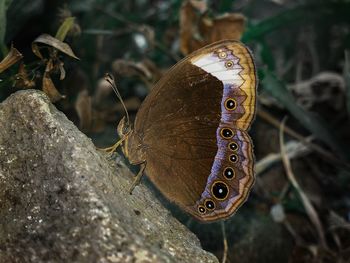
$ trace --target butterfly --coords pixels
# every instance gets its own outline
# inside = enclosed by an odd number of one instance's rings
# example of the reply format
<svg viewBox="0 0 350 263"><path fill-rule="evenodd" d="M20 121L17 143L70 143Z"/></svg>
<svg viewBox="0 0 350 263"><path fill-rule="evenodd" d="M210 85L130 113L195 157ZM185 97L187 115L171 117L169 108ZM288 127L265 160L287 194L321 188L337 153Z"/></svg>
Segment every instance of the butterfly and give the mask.
<svg viewBox="0 0 350 263"><path fill-rule="evenodd" d="M132 165L141 165L139 179L144 172L165 197L200 221L209 222L230 217L246 200L255 180L253 146L251 139L247 132L255 116L256 106L257 81L256 70L252 54L248 48L240 42L232 40L223 40L201 48L183 59L170 69L159 81L144 100L137 113L133 127L123 118L118 125L118 132L122 139L122 150Z"/></svg>

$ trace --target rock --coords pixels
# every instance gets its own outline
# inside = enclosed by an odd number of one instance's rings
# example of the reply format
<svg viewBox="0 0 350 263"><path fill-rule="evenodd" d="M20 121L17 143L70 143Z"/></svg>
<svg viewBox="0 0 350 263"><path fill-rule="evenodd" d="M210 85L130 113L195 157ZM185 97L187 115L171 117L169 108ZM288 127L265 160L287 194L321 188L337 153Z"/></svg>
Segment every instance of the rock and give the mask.
<svg viewBox="0 0 350 263"><path fill-rule="evenodd" d="M122 162L108 159L105 154L98 152L91 141L74 126L68 119L51 104L43 92L32 90L16 92L0 105L0 262L219 262L214 256L201 248L197 237L170 215L143 183L135 189L132 196L127 193L133 176Z"/></svg>

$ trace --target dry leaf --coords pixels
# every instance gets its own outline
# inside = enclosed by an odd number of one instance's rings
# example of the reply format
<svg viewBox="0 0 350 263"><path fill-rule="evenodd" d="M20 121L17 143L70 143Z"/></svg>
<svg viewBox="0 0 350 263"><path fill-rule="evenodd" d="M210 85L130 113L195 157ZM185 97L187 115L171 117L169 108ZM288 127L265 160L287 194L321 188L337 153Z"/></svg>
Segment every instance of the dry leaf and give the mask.
<svg viewBox="0 0 350 263"><path fill-rule="evenodd" d="M92 122L92 100L90 95L89 95L87 90L83 90L81 91L80 91L77 97L77 99L75 103L75 109L78 115L80 122L79 121L80 129L83 131L90 131Z"/></svg>
<svg viewBox="0 0 350 263"><path fill-rule="evenodd" d="M205 38L208 43L207 44L215 42L224 39L230 39L239 40L241 37L244 30L245 21L245 17L241 14L237 13L230 14L226 14L219 17L213 18L215 19L204 18L200 21L202 21L200 32Z"/></svg>
<svg viewBox="0 0 350 263"><path fill-rule="evenodd" d="M63 98L65 98L65 96L61 95L56 88L50 76L50 73L54 67L51 59L50 59L46 66L46 67L42 82L42 89L49 97L51 101L51 102L55 102Z"/></svg>
<svg viewBox="0 0 350 263"><path fill-rule="evenodd" d="M32 52L38 57L42 60L44 60L44 58L41 53L37 44L33 43L32 42L31 49L32 47Z"/></svg>
<svg viewBox="0 0 350 263"><path fill-rule="evenodd" d="M102 106L104 103L104 99L109 96L112 91L110 84L104 79L106 78L100 78L97 83L96 90L93 96L94 105L98 107Z"/></svg>
<svg viewBox="0 0 350 263"><path fill-rule="evenodd" d="M180 10L180 49L183 54L186 55L204 46L217 41L225 39L230 39L239 40L241 37L244 30L245 22L245 18L242 14L236 13L230 13L220 16L211 19L208 15L199 13L203 10L206 11L206 7L202 7L198 2L202 1L185 1Z"/></svg>
<svg viewBox="0 0 350 263"><path fill-rule="evenodd" d="M53 71L54 67L54 63L53 63L52 59L49 59L46 65L45 72L47 73L51 73Z"/></svg>
<svg viewBox="0 0 350 263"><path fill-rule="evenodd" d="M295 95L299 104L308 109L312 108L316 104L320 104L325 105L328 101L328 105L338 111L342 109L344 105L345 82L343 76L340 74L332 72L325 72L320 73L308 80L303 81L287 86Z"/></svg>
<svg viewBox="0 0 350 263"><path fill-rule="evenodd" d="M152 79L152 75L150 71L145 67L143 63L139 63L126 60L122 59L116 59L112 64L112 68L115 73L128 77L135 76L143 77L147 79Z"/></svg>
<svg viewBox="0 0 350 263"><path fill-rule="evenodd" d="M158 68L156 64L152 61L146 58L139 63L142 63L143 67L147 68L148 72L151 74L152 78L151 82L154 83L155 83L161 78L164 73L161 69ZM166 68L165 72L167 70Z"/></svg>
<svg viewBox="0 0 350 263"><path fill-rule="evenodd" d="M15 82L14 86L18 88L27 88L27 89L35 87L35 81L32 79L30 79L26 69L24 63L22 62L19 67L19 71L18 72L15 76Z"/></svg>
<svg viewBox="0 0 350 263"><path fill-rule="evenodd" d="M153 62L147 59L144 60L140 62L136 62L120 59L116 60L112 63L112 68L115 73L124 76L129 77L136 76L140 78L147 86L149 90L153 87L153 84L157 82L161 77L163 73Z"/></svg>
<svg viewBox="0 0 350 263"><path fill-rule="evenodd" d="M60 80L63 80L65 78L66 74L64 67L64 63L60 61L59 60L58 68L59 66L60 76Z"/></svg>
<svg viewBox="0 0 350 263"><path fill-rule="evenodd" d="M189 1L193 8L197 9L199 12L203 14L203 13L207 11L207 1L203 0L189 0Z"/></svg>
<svg viewBox="0 0 350 263"><path fill-rule="evenodd" d="M33 41L32 46L33 53L39 57L39 58L43 59L42 53L41 55L38 45L36 43L45 44L58 50L66 54L67 55L76 59L79 59L73 52L69 45L47 34L42 34Z"/></svg>
<svg viewBox="0 0 350 263"><path fill-rule="evenodd" d="M196 49L196 47L200 46L200 36L198 30L198 23L199 17L196 12L192 4L188 1L184 1L180 10L180 48L181 52L185 55L191 53L191 51Z"/></svg>
<svg viewBox="0 0 350 263"><path fill-rule="evenodd" d="M77 58L68 44L63 42L63 38L64 39L74 23L74 17L70 17L65 19L65 20L57 32L56 37L51 37L53 36L47 34L43 34L36 38L32 43L32 50L35 55L39 57L46 66L42 81L42 89L49 97L52 102L55 102L66 97L59 93L54 84L51 78L52 73L59 73L60 80L64 80L66 73L64 67L64 63L59 59L58 55L58 51L76 59L80 59L78 57ZM43 47L47 49L49 53L48 58L44 57L40 50L39 44L44 44Z"/></svg>
<svg viewBox="0 0 350 263"><path fill-rule="evenodd" d="M43 91L47 94L50 99L50 101L54 103L55 102L63 98L65 98L65 96L61 95L56 88L49 74L48 73L44 73L43 79L42 82L42 87Z"/></svg>
<svg viewBox="0 0 350 263"><path fill-rule="evenodd" d="M6 56L0 63L0 73L1 73L16 63L23 58L23 56L17 49L12 46L11 47L10 51Z"/></svg>

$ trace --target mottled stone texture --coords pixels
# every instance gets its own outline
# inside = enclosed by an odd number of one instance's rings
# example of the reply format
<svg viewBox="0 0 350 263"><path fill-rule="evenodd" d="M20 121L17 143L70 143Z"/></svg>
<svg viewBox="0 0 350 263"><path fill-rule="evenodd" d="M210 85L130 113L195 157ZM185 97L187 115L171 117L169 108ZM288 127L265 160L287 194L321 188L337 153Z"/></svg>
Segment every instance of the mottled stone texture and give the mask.
<svg viewBox="0 0 350 263"><path fill-rule="evenodd" d="M153 194L142 184L135 189L133 195L129 195L127 190L132 180L132 175L124 165L113 160L108 161L105 154L98 152L91 141L83 134L60 112L53 106L42 92L31 90L16 92L0 105L0 262L217 262L216 258L211 254L202 250L197 238L175 219L171 215L155 198Z"/></svg>

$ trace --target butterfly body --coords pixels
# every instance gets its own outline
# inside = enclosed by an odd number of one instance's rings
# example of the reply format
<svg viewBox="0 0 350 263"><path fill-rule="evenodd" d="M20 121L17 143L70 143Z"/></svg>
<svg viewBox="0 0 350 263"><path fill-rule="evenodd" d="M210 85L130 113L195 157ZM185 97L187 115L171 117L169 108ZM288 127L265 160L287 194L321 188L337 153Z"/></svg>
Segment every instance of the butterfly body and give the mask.
<svg viewBox="0 0 350 263"><path fill-rule="evenodd" d="M226 40L211 45L198 50L175 65L155 86L145 100L137 113L133 129L123 133L123 121L118 132L126 138L123 145L123 150L131 164L144 164L146 174L155 185L169 200L174 202L197 219L208 222L228 217L234 213L247 197L254 181L253 165L254 161L252 143L247 132L255 115L256 101L256 74L252 56L249 50L242 44L236 41Z"/></svg>

